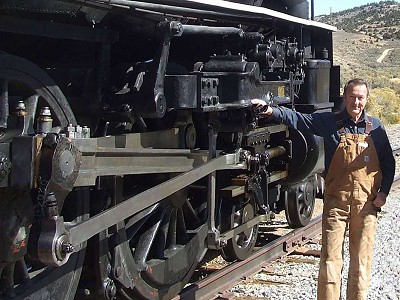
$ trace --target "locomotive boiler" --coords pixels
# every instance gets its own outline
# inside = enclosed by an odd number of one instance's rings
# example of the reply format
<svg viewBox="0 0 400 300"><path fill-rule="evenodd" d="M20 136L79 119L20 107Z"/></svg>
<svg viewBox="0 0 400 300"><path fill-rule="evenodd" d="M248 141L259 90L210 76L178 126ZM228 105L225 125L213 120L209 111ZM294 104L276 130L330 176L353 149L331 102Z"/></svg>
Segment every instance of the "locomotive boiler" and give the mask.
<svg viewBox="0 0 400 300"><path fill-rule="evenodd" d="M305 226L311 218L316 195L323 192L323 142L316 136L302 134L281 124L261 117L250 101L256 98L304 112L320 112L332 109L339 94L339 67L333 66L332 33L336 28L313 21L313 3L303 0L243 0L239 1L203 0L69 0L65 1L27 0L1 0L0 8L0 299L170 299L179 293L190 279L207 251L217 251L228 261L242 260L249 256L257 240L259 224L271 221L276 213L285 210L289 226L296 227Z"/></svg>

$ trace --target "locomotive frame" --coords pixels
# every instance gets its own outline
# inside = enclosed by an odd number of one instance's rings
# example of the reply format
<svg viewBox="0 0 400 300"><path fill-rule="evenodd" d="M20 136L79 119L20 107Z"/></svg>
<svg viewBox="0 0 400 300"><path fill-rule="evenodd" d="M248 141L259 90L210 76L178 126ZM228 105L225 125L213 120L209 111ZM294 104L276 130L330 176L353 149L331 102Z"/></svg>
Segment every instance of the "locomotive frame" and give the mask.
<svg viewBox="0 0 400 300"><path fill-rule="evenodd" d="M333 65L332 27L309 19L309 2L304 0L264 1L154 0L146 1L112 0L25 1L5 0L0 4L0 201L2 209L0 216L0 292L2 298L33 299L116 299L170 299L181 291L207 251L216 251L229 261L246 259L257 241L258 225L273 219L275 214L284 209L291 227L305 226L311 218L316 194L323 192L323 140L315 136L306 135L260 116L250 103L253 98L261 98L274 105L284 105L303 112L317 112L333 109L339 98L339 67Z"/></svg>

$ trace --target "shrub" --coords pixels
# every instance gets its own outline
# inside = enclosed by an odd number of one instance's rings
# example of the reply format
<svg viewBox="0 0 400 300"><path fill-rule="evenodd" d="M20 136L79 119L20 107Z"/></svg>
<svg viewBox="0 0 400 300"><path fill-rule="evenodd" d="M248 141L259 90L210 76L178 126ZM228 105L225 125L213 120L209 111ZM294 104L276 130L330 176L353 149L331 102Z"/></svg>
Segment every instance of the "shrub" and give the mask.
<svg viewBox="0 0 400 300"><path fill-rule="evenodd" d="M393 90L387 87L381 88L374 88L370 90L370 94L366 109L369 113L381 119L384 124L394 124L400 122L400 93Z"/></svg>

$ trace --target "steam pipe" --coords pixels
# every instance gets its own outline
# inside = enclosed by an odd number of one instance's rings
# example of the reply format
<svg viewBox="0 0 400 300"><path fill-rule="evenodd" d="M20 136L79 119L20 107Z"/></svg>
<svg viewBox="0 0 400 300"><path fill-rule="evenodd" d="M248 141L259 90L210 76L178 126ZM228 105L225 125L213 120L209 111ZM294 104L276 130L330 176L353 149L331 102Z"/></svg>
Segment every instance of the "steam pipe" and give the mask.
<svg viewBox="0 0 400 300"><path fill-rule="evenodd" d="M311 0L311 20L314 20L314 0Z"/></svg>
<svg viewBox="0 0 400 300"><path fill-rule="evenodd" d="M0 79L0 128L7 128L7 119L9 114L8 95L8 81L3 79Z"/></svg>
<svg viewBox="0 0 400 300"><path fill-rule="evenodd" d="M208 26L188 25L182 25L183 29L183 34L197 34L218 35L236 35L243 36L244 32L243 33L243 29L232 27L212 27Z"/></svg>

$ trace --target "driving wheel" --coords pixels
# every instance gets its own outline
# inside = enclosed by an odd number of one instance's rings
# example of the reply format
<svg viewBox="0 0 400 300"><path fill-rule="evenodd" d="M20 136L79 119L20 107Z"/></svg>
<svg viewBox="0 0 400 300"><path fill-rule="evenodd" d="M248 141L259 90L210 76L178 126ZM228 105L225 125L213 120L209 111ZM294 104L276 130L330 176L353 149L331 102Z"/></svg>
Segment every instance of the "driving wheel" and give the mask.
<svg viewBox="0 0 400 300"><path fill-rule="evenodd" d="M255 199L252 193L245 203L232 203L227 200L222 200L221 215L221 228L222 233L227 230L232 229L247 222L255 217ZM222 250L222 255L224 259L228 261L243 260L247 258L251 253L257 240L258 228L258 223L238 233L231 239L227 241L227 245Z"/></svg>
<svg viewBox="0 0 400 300"><path fill-rule="evenodd" d="M111 250L114 264L114 276L118 282L120 296L129 299L169 299L178 294L189 280L206 251L205 242L207 232L206 227L206 208L203 196L189 189L184 189L126 220L123 224L118 225L119 238L122 241Z"/></svg>
<svg viewBox="0 0 400 300"><path fill-rule="evenodd" d="M40 234L40 226L35 226L33 220L37 203L38 190L27 190L13 189L7 186L0 188L0 205L2 209L0 213L0 238L1 242L0 261L0 298L29 299L74 299L84 255L84 248L71 256L66 264L58 268L49 267L39 262L29 249L37 249L36 240L31 237ZM12 140L16 135L27 134L35 134L34 125L37 115L37 111L44 106L49 107L53 117L53 126L65 127L70 123L75 124L75 117L64 95L57 85L40 67L25 59L10 54L0 53L0 152L7 148L12 148ZM63 205L59 210L65 221L73 224L86 218L84 206L87 198L85 190L73 190L66 198ZM8 126L9 117L17 105L24 108L26 115L26 132L22 132ZM8 158L4 158L0 161L3 172ZM0 180L6 180L3 176Z"/></svg>

